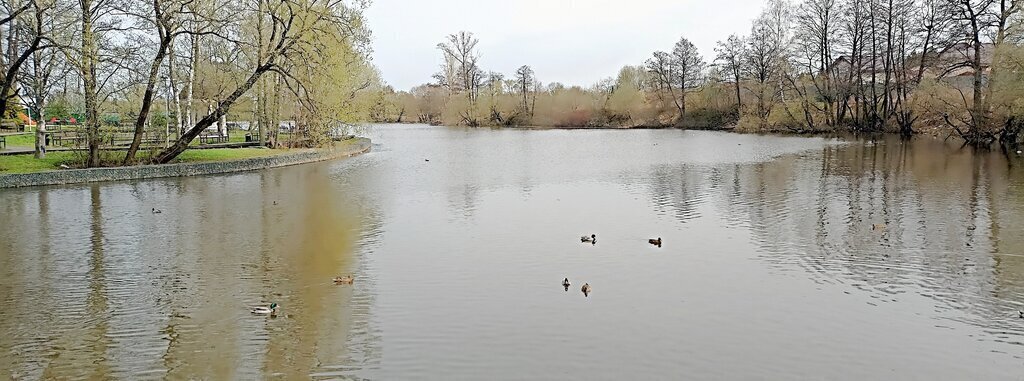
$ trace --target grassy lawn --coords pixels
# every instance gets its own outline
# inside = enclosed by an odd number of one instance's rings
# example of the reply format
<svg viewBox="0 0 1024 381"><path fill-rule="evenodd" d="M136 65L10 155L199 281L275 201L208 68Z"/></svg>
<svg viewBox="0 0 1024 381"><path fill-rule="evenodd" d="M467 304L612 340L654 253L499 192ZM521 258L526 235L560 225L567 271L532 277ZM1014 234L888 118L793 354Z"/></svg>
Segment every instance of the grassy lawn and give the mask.
<svg viewBox="0 0 1024 381"><path fill-rule="evenodd" d="M262 148L218 148L216 149L210 149L190 150L186 151L176 159L176 162L194 162L217 161L231 160L258 157L269 156L289 152L286 150L278 150Z"/></svg>
<svg viewBox="0 0 1024 381"><path fill-rule="evenodd" d="M229 132L229 142L232 143L238 143L245 142L245 136L247 132L248 131L237 130L233 130Z"/></svg>
<svg viewBox="0 0 1024 381"><path fill-rule="evenodd" d="M27 147L29 148L34 147L35 141L35 137L33 133L24 133L26 134L14 135L5 136L6 144L9 147Z"/></svg>
<svg viewBox="0 0 1024 381"><path fill-rule="evenodd" d="M32 154L16 155L0 155L0 174L11 173L28 173L61 169L59 165L63 164L73 167L80 167L84 156L84 152L77 152L61 151L59 152L48 152L45 159L35 159ZM203 162L232 160L275 155L290 152L286 150L276 150L260 148L221 148L216 149L188 150L178 157L174 162ZM123 156L123 152L113 152L108 155L114 158ZM146 156L149 152L139 152L140 157Z"/></svg>
<svg viewBox="0 0 1024 381"><path fill-rule="evenodd" d="M58 169L61 164L65 164L77 161L82 154L70 152L55 152L48 153L44 159L35 159L32 154L14 155L0 155L0 174L7 173L26 173L39 172Z"/></svg>

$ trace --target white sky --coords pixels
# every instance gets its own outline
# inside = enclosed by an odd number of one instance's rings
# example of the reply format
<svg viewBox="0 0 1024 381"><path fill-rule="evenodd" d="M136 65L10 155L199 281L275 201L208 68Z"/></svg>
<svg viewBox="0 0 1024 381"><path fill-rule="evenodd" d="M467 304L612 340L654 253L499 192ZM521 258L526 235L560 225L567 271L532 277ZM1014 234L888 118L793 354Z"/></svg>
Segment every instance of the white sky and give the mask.
<svg viewBox="0 0 1024 381"><path fill-rule="evenodd" d="M607 77L614 77L622 66L641 64L656 50L669 50L682 35L688 38L700 49L709 63L713 60L715 43L733 33L746 34L764 4L763 0L374 0L366 15L373 34L374 62L381 71L385 81L399 90L407 90L414 86L431 81L431 75L438 71L442 56L435 46L448 35L462 30L473 32L480 40L481 65L484 70L501 72L509 77L519 65L532 65L540 81L587 86Z"/></svg>

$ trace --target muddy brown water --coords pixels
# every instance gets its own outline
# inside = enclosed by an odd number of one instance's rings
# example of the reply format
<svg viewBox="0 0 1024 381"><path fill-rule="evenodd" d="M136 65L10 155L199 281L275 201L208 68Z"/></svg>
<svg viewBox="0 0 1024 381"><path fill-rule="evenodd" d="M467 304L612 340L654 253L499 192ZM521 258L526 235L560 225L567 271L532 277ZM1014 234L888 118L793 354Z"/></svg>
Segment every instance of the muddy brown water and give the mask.
<svg viewBox="0 0 1024 381"><path fill-rule="evenodd" d="M1024 266L1024 161L1012 155L974 152L934 139L784 137L667 130L609 131L528 131L375 125L366 132L375 142L374 152L351 159L241 174L0 191L0 378L35 379L667 379L1024 379ZM282 305L278 318L251 315L247 307L273 301ZM335 286L332 277L354 273L355 284ZM598 236L595 245L580 243L583 234ZM579 291L584 282L594 287L588 298ZM566 292L560 283L567 276L573 285ZM662 237L660 249L646 240Z"/></svg>

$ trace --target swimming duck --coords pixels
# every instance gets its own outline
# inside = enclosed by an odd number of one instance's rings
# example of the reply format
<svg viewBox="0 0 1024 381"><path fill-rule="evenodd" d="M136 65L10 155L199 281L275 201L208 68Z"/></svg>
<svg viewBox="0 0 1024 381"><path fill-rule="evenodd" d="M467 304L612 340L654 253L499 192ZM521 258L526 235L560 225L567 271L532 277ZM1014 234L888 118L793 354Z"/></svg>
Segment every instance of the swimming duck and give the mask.
<svg viewBox="0 0 1024 381"><path fill-rule="evenodd" d="M162 213L162 211L158 209L154 208L151 209L153 210L151 210L153 214L158 214Z"/></svg>
<svg viewBox="0 0 1024 381"><path fill-rule="evenodd" d="M563 286L567 288L571 285L570 281L566 278L565 278L562 283Z"/></svg>
<svg viewBox="0 0 1024 381"><path fill-rule="evenodd" d="M649 239L649 241L648 242L653 245L660 247L662 246L662 240L660 237L656 239Z"/></svg>
<svg viewBox="0 0 1024 381"><path fill-rule="evenodd" d="M1024 319L1024 311L1018 311L1019 315L1021 319Z"/></svg>
<svg viewBox="0 0 1024 381"><path fill-rule="evenodd" d="M270 303L269 307L261 306L252 307L250 311L254 314L263 315L270 315L272 316L276 315L276 311L278 307L278 303Z"/></svg>
<svg viewBox="0 0 1024 381"><path fill-rule="evenodd" d="M345 275L347 276L339 277L335 277L332 281L336 284L353 284L354 282L354 277L350 275Z"/></svg>
<svg viewBox="0 0 1024 381"><path fill-rule="evenodd" d="M588 284L590 283L586 283L582 286L581 290L585 295L586 297L592 291L592 287Z"/></svg>
<svg viewBox="0 0 1024 381"><path fill-rule="evenodd" d="M886 224L881 224L881 223L879 224L872 224L872 230L883 230L886 228Z"/></svg>
<svg viewBox="0 0 1024 381"><path fill-rule="evenodd" d="M590 236L585 236L585 235L581 237L581 242L588 243L596 243L596 236L597 235L593 234Z"/></svg>

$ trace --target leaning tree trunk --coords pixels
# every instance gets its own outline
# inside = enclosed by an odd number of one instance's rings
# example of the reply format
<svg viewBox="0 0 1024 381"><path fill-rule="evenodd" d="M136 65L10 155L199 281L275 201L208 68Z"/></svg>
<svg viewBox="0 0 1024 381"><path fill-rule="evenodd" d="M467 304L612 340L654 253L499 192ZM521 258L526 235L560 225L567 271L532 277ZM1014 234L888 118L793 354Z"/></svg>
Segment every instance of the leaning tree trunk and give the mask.
<svg viewBox="0 0 1024 381"><path fill-rule="evenodd" d="M233 103L237 101L240 97L252 87L260 77L271 69L274 64L268 63L256 68L249 78L225 99L219 103L213 111L201 119L193 126L178 138L175 143L157 155L153 160L156 164L164 164L169 162L185 151L190 143L205 130L227 113Z"/></svg>
<svg viewBox="0 0 1024 381"><path fill-rule="evenodd" d="M3 94L3 100L0 104L0 116L6 115L8 110L9 105L18 99L16 87L17 75L20 68L32 53L39 49L41 38L36 37L26 51L17 57L11 57L15 59L10 64L10 66L0 82L0 94Z"/></svg>
<svg viewBox="0 0 1024 381"><path fill-rule="evenodd" d="M145 130L145 123L148 118L152 106L155 89L155 84L158 78L159 71L171 41L170 34L162 37L156 56L151 63L150 71L148 77L140 111L135 123L133 140L123 161L123 165L130 165L135 159L135 155L140 147L143 134Z"/></svg>
<svg viewBox="0 0 1024 381"><path fill-rule="evenodd" d="M226 134L227 123L226 114L222 115L221 115L217 122L217 131L219 136L225 136Z"/></svg>

